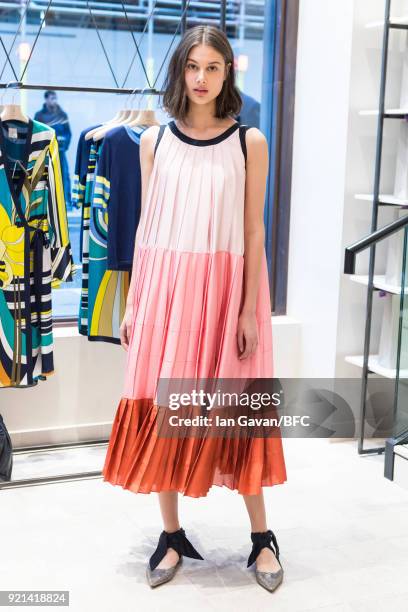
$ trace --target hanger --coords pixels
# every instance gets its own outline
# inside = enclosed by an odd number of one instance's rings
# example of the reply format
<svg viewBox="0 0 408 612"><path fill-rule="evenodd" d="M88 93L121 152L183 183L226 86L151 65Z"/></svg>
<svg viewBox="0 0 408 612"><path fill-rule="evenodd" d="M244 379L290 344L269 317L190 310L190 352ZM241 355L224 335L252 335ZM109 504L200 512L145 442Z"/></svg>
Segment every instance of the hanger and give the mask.
<svg viewBox="0 0 408 612"><path fill-rule="evenodd" d="M161 125L157 119L153 110L146 108L141 110L140 108L142 99L144 95L145 87L142 91L141 96L138 107L138 113L134 120L127 124L130 128L144 125L148 126L155 125Z"/></svg>
<svg viewBox="0 0 408 612"><path fill-rule="evenodd" d="M102 131L106 126L108 130L115 127L128 117L129 111L126 107L120 110L119 110L113 118L103 123L102 126L99 126L88 131L85 136L85 140L89 140L94 137L97 133Z"/></svg>
<svg viewBox="0 0 408 612"><path fill-rule="evenodd" d="M5 104L1 112L0 119L3 121L11 120L15 120L27 123L29 122L29 117L24 114L21 108L21 104L15 104L14 102L15 92L13 92L11 104ZM1 103L2 103L4 96L7 92L7 88L9 87L10 83L8 83L3 94L1 99Z"/></svg>
<svg viewBox="0 0 408 612"><path fill-rule="evenodd" d="M130 111L128 117L123 121L122 125L128 125L138 117L139 111L138 109L130 108ZM127 98L126 100L126 104L129 99L136 96L138 94L135 94L136 89L135 88Z"/></svg>
<svg viewBox="0 0 408 612"><path fill-rule="evenodd" d="M156 119L153 111L146 110L147 115L141 115L141 113L145 111L140 111L140 100L138 109L127 110L127 115L117 122L111 122L106 124L97 130L92 136L94 141L96 142L104 138L105 135L111 130L116 127L127 125L129 127L143 125L159 125L159 123ZM139 95L133 90L131 94L127 97L125 105L126 107L130 97ZM145 89L150 89L147 87L141 91L141 98L143 97Z"/></svg>
<svg viewBox="0 0 408 612"><path fill-rule="evenodd" d="M104 138L107 132L123 124L123 120L128 116L129 110L122 118L115 121L108 122L94 131L91 137L93 138L94 142L96 142Z"/></svg>
<svg viewBox="0 0 408 612"><path fill-rule="evenodd" d="M125 107L122 112L122 115L115 121L108 122L93 131L92 138L96 142L104 138L105 135L111 130L117 127L127 125L135 119L139 113L139 110L129 109L128 106L128 100L134 95L136 90L133 90L126 98L125 103Z"/></svg>

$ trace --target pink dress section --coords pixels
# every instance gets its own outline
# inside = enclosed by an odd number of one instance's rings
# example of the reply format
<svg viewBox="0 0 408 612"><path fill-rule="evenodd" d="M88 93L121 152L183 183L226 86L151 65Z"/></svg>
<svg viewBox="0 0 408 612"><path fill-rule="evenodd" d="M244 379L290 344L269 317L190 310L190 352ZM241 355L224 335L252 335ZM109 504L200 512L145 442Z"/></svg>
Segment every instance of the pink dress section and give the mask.
<svg viewBox="0 0 408 612"><path fill-rule="evenodd" d="M211 485L227 486L244 494L260 494L261 487L285 482L286 474L281 437L228 440L218 439L165 439L157 437L155 426L157 407L155 401L159 378L273 378L272 324L266 256L263 252L256 312L259 344L254 354L243 361L238 358L237 325L243 298L245 178L245 157L238 123L216 138L200 141L188 137L171 121L164 131L156 151L145 203L136 236L137 257L135 267L134 317L127 356L124 389L114 422L103 472L104 480L136 492L175 490L194 497L206 495Z"/></svg>

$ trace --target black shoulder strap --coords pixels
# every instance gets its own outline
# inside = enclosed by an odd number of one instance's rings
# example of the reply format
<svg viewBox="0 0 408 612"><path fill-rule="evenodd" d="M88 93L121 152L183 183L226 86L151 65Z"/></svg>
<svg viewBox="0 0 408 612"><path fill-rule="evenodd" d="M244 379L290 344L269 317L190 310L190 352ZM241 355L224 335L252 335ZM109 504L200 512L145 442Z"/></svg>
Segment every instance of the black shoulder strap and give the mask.
<svg viewBox="0 0 408 612"><path fill-rule="evenodd" d="M154 151L154 156L156 153L156 151L161 139L167 124L162 124L161 126L160 124L158 135L155 146Z"/></svg>
<svg viewBox="0 0 408 612"><path fill-rule="evenodd" d="M247 160L247 156L246 137L245 139L246 132L250 127L250 126L243 124L239 126L239 134L242 151L244 156L245 162L245 164Z"/></svg>

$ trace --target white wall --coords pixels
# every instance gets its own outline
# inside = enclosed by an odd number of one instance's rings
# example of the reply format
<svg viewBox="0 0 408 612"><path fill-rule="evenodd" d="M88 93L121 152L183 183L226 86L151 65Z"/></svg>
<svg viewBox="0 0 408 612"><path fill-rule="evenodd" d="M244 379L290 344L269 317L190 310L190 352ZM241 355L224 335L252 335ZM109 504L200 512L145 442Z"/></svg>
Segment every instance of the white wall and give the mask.
<svg viewBox="0 0 408 612"><path fill-rule="evenodd" d="M55 443L106 438L109 433L113 417L121 396L124 378L125 352L120 346L101 342L91 342L71 328L55 328L54 357L55 373L34 387L25 389L9 388L0 390L0 409L16 447L35 444Z"/></svg>
<svg viewBox="0 0 408 612"><path fill-rule="evenodd" d="M300 374L305 377L333 377L335 371L340 274L343 260L342 235L347 146L347 132L354 0L344 0L340 3L323 0L300 0L299 28L296 83L293 170L291 210L287 314L301 321Z"/></svg>
<svg viewBox="0 0 408 612"><path fill-rule="evenodd" d="M363 351L367 287L354 283L343 272L345 247L371 233L371 203L355 200L355 193L373 193L377 119L359 116L360 109L378 109L382 39L382 28L366 29L366 24L373 21L381 22L384 16L385 0L346 0L340 3L323 0L300 0L300 11L295 108L295 122L287 314L301 321L300 373L305 377L361 377L361 369L345 362L345 355L361 355ZM390 40L387 92L387 104L398 108L401 83L401 58L407 34L393 31ZM393 193L398 122L388 121L384 133L381 190L386 193ZM383 299L375 292L373 306L371 353L378 349ZM376 274L384 272L387 245L384 241L376 248ZM357 256L356 273L368 274L368 250ZM393 0L393 15L408 14L408 4L406 0ZM379 227L392 220L390 210L380 209Z"/></svg>

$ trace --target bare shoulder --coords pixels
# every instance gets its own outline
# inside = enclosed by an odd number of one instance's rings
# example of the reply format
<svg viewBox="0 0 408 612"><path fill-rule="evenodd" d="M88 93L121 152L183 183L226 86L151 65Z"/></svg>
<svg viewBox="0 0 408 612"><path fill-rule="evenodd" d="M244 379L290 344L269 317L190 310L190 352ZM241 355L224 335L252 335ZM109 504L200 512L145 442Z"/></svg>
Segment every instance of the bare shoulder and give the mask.
<svg viewBox="0 0 408 612"><path fill-rule="evenodd" d="M158 134L160 127L159 125L152 125L144 130L141 135L140 141L144 145L155 142L158 135Z"/></svg>
<svg viewBox="0 0 408 612"><path fill-rule="evenodd" d="M264 135L258 128L254 127L250 127L246 132L246 139L247 145L251 146L260 147L267 145L267 141Z"/></svg>
<svg viewBox="0 0 408 612"><path fill-rule="evenodd" d="M151 141L155 139L155 137L157 137L160 127L160 125L152 125L144 130L141 135L141 140L147 141Z"/></svg>
<svg viewBox="0 0 408 612"><path fill-rule="evenodd" d="M140 139L140 143L141 151L142 156L153 156L154 148L157 139L160 126L158 125L152 125L144 130L141 135Z"/></svg>
<svg viewBox="0 0 408 612"><path fill-rule="evenodd" d="M251 160L258 160L263 156L267 157L268 153L268 145L267 140L265 136L258 128L254 127L250 127L246 132L246 144L247 150L248 162L251 162Z"/></svg>

